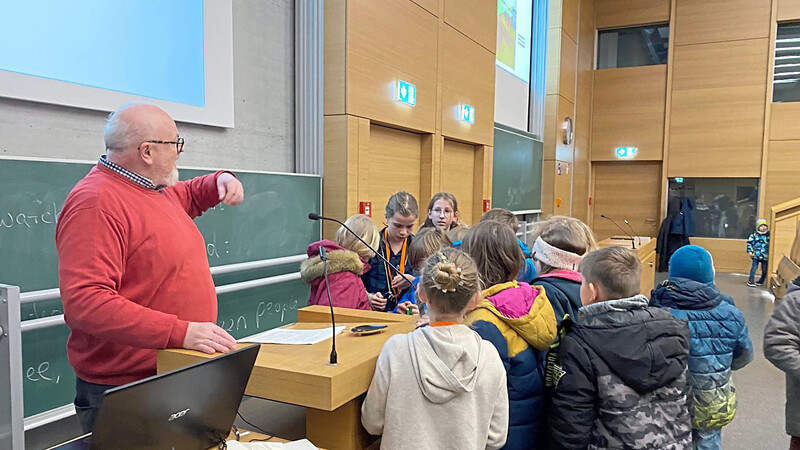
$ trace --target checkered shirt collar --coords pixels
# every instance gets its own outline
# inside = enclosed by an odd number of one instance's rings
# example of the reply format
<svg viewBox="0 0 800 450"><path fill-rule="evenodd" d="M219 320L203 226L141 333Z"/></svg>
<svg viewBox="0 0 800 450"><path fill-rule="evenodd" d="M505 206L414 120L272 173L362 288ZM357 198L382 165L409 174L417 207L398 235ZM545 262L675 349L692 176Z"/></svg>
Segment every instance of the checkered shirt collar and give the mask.
<svg viewBox="0 0 800 450"><path fill-rule="evenodd" d="M122 176L147 189L154 190L159 190L159 187L154 184L151 180L131 171L128 170L108 160L106 155L101 155L99 161L100 164L109 169Z"/></svg>

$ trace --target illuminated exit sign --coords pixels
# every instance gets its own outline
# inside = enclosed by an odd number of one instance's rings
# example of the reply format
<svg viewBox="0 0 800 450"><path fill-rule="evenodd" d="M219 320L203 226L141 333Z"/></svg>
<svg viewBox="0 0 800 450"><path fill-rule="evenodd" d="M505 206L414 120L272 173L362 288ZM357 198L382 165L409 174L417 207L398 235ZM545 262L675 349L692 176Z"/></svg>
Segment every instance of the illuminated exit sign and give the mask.
<svg viewBox="0 0 800 450"><path fill-rule="evenodd" d="M401 80L397 82L396 93L396 100L401 103L406 104L411 106L415 106L416 102L416 86L412 84Z"/></svg>
<svg viewBox="0 0 800 450"><path fill-rule="evenodd" d="M462 104L461 106L460 119L464 122L471 124L474 124L475 120L475 109L473 106Z"/></svg>
<svg viewBox="0 0 800 450"><path fill-rule="evenodd" d="M637 147L618 147L616 150L616 154L617 158L630 159L635 157L637 151Z"/></svg>

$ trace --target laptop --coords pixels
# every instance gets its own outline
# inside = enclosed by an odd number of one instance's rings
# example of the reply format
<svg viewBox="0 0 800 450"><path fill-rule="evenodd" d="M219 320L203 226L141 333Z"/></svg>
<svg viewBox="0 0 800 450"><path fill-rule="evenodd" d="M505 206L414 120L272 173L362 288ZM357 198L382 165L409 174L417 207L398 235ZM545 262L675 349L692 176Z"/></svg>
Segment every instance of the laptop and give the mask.
<svg viewBox="0 0 800 450"><path fill-rule="evenodd" d="M261 345L253 345L189 366L112 389L106 391L97 417L93 433L55 447L60 450L95 449L205 449L223 443L229 434Z"/></svg>

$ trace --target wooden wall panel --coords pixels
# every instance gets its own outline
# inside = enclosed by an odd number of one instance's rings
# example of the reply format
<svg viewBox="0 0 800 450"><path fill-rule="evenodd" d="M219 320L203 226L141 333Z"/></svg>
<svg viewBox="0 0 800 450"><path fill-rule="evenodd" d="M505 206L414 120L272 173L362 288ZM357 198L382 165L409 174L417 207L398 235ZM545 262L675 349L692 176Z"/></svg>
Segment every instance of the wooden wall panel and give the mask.
<svg viewBox="0 0 800 450"><path fill-rule="evenodd" d="M591 157L593 161L616 161L616 147L638 147L636 160L662 160L666 95L666 64L616 69L596 70L594 76L592 121L592 153Z"/></svg>
<svg viewBox="0 0 800 450"><path fill-rule="evenodd" d="M344 115L325 116L323 120L324 169L325 177L323 181L323 214L333 217L346 218L355 211L357 204L350 205L358 200L358 143L359 139L358 118ZM323 233L326 238L332 238L338 226L323 223Z"/></svg>
<svg viewBox="0 0 800 450"><path fill-rule="evenodd" d="M777 17L777 21L789 21L800 20L800 0L778 0Z"/></svg>
<svg viewBox="0 0 800 450"><path fill-rule="evenodd" d="M717 272L749 273L751 265L751 261L746 252L746 240L740 239L727 239L709 238L691 237L689 243L705 248L712 256L714 265Z"/></svg>
<svg viewBox="0 0 800 450"><path fill-rule="evenodd" d="M419 6L407 0L385 0L378 2L370 0L348 0L347 17L347 67L346 112L375 121L400 127L432 133L435 129L436 103L438 19ZM399 79L415 84L417 88L417 100L414 108L394 101L394 87Z"/></svg>
<svg viewBox="0 0 800 450"><path fill-rule="evenodd" d="M581 0L580 7L580 18L578 48L577 83L576 97L575 136L573 175L572 210L572 216L584 221L588 222L589 207L588 202L589 194L591 127L593 70L594 66L594 40L595 36L594 21L594 0Z"/></svg>
<svg viewBox="0 0 800 450"><path fill-rule="evenodd" d="M467 142L493 145L495 71L494 66L495 55L449 26L445 25L441 28L444 49L442 64L442 135ZM458 120L460 105L465 103L475 107L475 124L469 124Z"/></svg>
<svg viewBox="0 0 800 450"><path fill-rule="evenodd" d="M575 144L574 140L570 145L563 144L562 133L562 125L565 117L573 117L573 129L574 127L574 108L573 104L560 95L547 95L545 101L545 119L543 160L552 160L556 159L568 162L573 162L573 149Z"/></svg>
<svg viewBox="0 0 800 450"><path fill-rule="evenodd" d="M789 102L785 103L771 103L770 129L769 140L800 140L800 102Z"/></svg>
<svg viewBox="0 0 800 450"><path fill-rule="evenodd" d="M597 29L615 28L648 24L669 22L670 11L670 0L600 0L597 2L595 15Z"/></svg>
<svg viewBox="0 0 800 450"><path fill-rule="evenodd" d="M602 214L613 218L624 228L623 220L627 219L640 236L657 236L660 220L661 162L601 162L593 164L594 180L592 217L592 227L599 241L623 233L608 220L601 218Z"/></svg>
<svg viewBox="0 0 800 450"><path fill-rule="evenodd" d="M324 5L324 27L325 31L324 48L324 80L323 107L325 115L345 113L345 73L346 17L346 0L327 0Z"/></svg>
<svg viewBox="0 0 800 450"><path fill-rule="evenodd" d="M473 176L476 163L476 151L474 146L456 142L445 139L442 153L441 176L441 190L452 193L458 199L461 220L469 224L475 223L481 217L474 218L474 190L476 181L479 185L482 180L475 180Z"/></svg>
<svg viewBox="0 0 800 450"><path fill-rule="evenodd" d="M494 54L496 50L497 8L496 2L484 0L444 0L444 21Z"/></svg>
<svg viewBox="0 0 800 450"><path fill-rule="evenodd" d="M370 150L368 154L369 161L360 161L359 170L369 174L369 198L363 200L371 200L374 210L373 217L378 224L383 219L382 212L389 197L398 190L406 190L415 196L419 201L426 205L427 199L420 199L421 183L421 158L422 136L412 133L372 124L370 128Z"/></svg>
<svg viewBox="0 0 800 450"><path fill-rule="evenodd" d="M570 215L572 199L572 182L573 172L571 163L563 161L555 161L555 166L553 199L552 212L556 215Z"/></svg>
<svg viewBox="0 0 800 450"><path fill-rule="evenodd" d="M491 199L493 176L493 147L489 146L475 146L475 166L473 174L474 185L472 209L473 213L473 224L477 222L483 214L483 199Z"/></svg>
<svg viewBox="0 0 800 450"><path fill-rule="evenodd" d="M768 49L768 38L740 41L675 47L671 107L668 176L760 177Z"/></svg>
<svg viewBox="0 0 800 450"><path fill-rule="evenodd" d="M766 178L761 185L765 191L764 208L765 214L769 215L770 207L800 197L800 162L800 140L795 141L770 141L767 158Z"/></svg>
<svg viewBox="0 0 800 450"><path fill-rule="evenodd" d="M676 45L681 45L763 38L769 38L771 11L771 0L678 0L676 10L676 22L672 27L670 39L674 37Z"/></svg>
<svg viewBox="0 0 800 450"><path fill-rule="evenodd" d="M548 27L551 29L563 29L575 43L578 39L578 29L580 2L579 0L554 0L549 2L548 19Z"/></svg>
<svg viewBox="0 0 800 450"><path fill-rule="evenodd" d="M545 87L547 95L558 94L559 90L560 74L560 69L562 37L563 31L559 28L548 28L547 43L548 48L546 60L546 80Z"/></svg>
<svg viewBox="0 0 800 450"><path fill-rule="evenodd" d="M569 101L574 103L575 99L575 89L577 66L577 44L567 35L565 31L562 31L561 46L561 56L559 70L559 94Z"/></svg>
<svg viewBox="0 0 800 450"><path fill-rule="evenodd" d="M438 17L439 11L439 0L410 0L412 1L425 9L433 15Z"/></svg>

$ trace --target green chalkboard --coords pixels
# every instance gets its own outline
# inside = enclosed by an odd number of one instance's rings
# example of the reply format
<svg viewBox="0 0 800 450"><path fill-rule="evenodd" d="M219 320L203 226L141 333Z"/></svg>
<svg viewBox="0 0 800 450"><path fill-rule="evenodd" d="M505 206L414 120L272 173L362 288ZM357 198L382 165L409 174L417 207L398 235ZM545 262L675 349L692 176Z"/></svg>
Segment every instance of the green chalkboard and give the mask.
<svg viewBox="0 0 800 450"><path fill-rule="evenodd" d="M527 133L509 129L496 125L494 132L492 207L505 208L512 211L533 211L541 209L543 143Z"/></svg>
<svg viewBox="0 0 800 450"><path fill-rule="evenodd" d="M303 254L308 244L320 237L319 223L307 219L308 211L319 211L321 206L321 179L314 176L236 171L245 188L245 203L235 207L220 205L195 220L205 239L209 265L214 266ZM0 159L0 250L4 256L0 261L0 282L20 286L22 293L58 287L57 260L54 241L55 225L67 195L76 182L86 175L94 164L65 162ZM30 416L71 403L74 396L74 374L67 361L65 347L69 331L66 325L25 332L23 336L23 381L25 417ZM218 324L238 338L296 320L297 309L305 305L309 288L297 279L278 284L255 288L219 296ZM282 266L214 276L217 286L243 281L297 272L299 263ZM22 305L22 321L62 314L60 299ZM181 178L186 179L210 172L196 169L181 169Z"/></svg>

